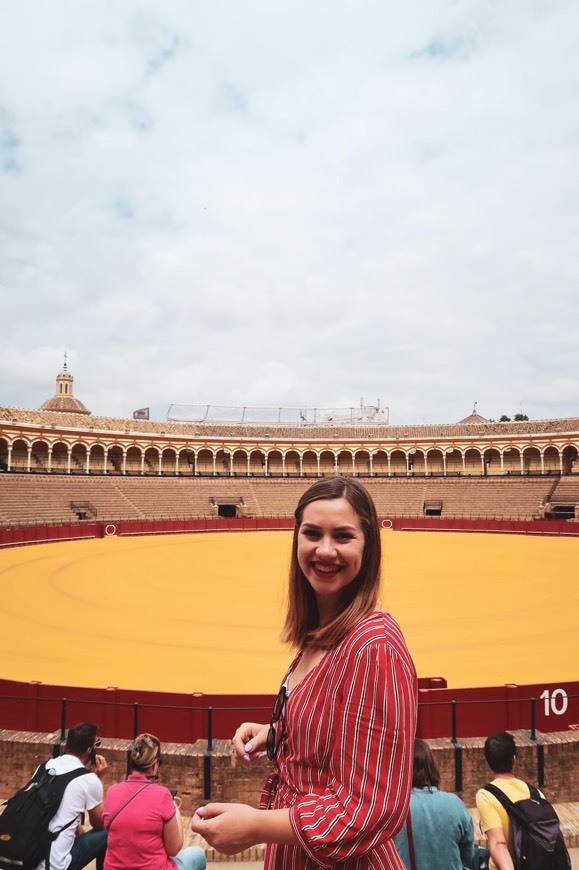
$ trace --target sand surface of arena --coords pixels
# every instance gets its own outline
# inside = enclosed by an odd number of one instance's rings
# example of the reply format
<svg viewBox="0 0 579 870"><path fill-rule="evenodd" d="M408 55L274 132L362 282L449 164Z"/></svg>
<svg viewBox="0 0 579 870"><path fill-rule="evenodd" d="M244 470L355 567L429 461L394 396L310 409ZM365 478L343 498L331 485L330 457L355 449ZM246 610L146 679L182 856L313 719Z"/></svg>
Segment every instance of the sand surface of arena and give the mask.
<svg viewBox="0 0 579 870"><path fill-rule="evenodd" d="M82 686L215 693L275 693L291 653L279 643L291 540L291 532L261 532L119 537L7 549L0 553L1 598L0 675L7 679ZM544 536L384 531L382 604L401 624L420 676L443 676L453 687L576 680L576 639L578 539Z"/></svg>

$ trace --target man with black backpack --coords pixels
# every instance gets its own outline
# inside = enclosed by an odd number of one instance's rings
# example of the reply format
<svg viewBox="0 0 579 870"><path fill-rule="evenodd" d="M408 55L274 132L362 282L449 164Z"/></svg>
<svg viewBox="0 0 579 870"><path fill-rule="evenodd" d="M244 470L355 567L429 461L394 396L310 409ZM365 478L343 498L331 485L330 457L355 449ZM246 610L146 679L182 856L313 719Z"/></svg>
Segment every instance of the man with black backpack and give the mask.
<svg viewBox="0 0 579 870"><path fill-rule="evenodd" d="M515 776L516 748L514 738L506 732L500 732L487 737L484 749L486 761L494 774L494 780L476 793L476 805L480 816L482 829L486 833L491 857L489 870L571 870L571 863L560 829L559 820L552 806L536 788Z"/></svg>
<svg viewBox="0 0 579 870"><path fill-rule="evenodd" d="M97 725L82 722L69 730L63 754L39 766L28 783L9 800L0 818L0 868L33 870L80 870L96 859L98 868L102 868L106 849L107 833L103 828L103 788L101 780L107 768L106 760L95 752L100 743L97 737ZM87 812L92 829L86 832L80 823Z"/></svg>

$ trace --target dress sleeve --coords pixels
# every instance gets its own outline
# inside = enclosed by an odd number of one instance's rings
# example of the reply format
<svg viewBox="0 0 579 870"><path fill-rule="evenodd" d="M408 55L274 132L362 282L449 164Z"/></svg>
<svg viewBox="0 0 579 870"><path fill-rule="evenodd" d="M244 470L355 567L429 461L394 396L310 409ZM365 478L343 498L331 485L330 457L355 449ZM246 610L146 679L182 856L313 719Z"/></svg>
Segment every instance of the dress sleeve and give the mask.
<svg viewBox="0 0 579 870"><path fill-rule="evenodd" d="M357 650L350 669L350 682L344 687L340 697L328 702L339 705L327 787L324 793L304 795L290 809L290 819L295 834L306 853L322 867L332 867L338 862L365 855L381 842L392 837L401 829L407 814L411 790L417 695L416 676L410 658L384 639Z"/></svg>

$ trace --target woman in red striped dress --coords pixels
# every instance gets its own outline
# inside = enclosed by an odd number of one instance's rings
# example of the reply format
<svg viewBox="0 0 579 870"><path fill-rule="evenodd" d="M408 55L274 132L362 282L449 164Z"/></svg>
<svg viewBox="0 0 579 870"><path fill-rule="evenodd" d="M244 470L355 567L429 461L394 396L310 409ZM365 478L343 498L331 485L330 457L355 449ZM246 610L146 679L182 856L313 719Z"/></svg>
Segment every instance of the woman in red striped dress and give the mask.
<svg viewBox="0 0 579 870"><path fill-rule="evenodd" d="M191 826L219 851L230 855L260 843L268 843L264 868L322 868L405 870L392 838L401 829L407 813L412 780L417 688L415 669L398 625L388 614L376 609L380 580L380 531L374 504L364 487L354 479L337 477L319 480L304 493L296 508L287 615L282 638L299 650L286 675L274 707L271 724L244 723L236 732L232 742L239 757L249 762L266 754L276 765L265 786L260 810L242 804L211 804L197 810Z"/></svg>

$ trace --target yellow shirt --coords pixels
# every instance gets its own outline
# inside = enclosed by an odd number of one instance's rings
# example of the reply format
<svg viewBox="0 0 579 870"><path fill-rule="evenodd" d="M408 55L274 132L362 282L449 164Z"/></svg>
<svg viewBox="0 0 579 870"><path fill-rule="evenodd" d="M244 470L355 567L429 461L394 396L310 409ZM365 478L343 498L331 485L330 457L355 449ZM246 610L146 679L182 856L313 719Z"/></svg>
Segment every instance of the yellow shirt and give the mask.
<svg viewBox="0 0 579 870"><path fill-rule="evenodd" d="M476 805L481 819L481 827L484 833L493 828L502 828L505 834L505 838L512 858L513 856L510 829L509 817L506 811L494 795L481 788L476 795ZM490 782L504 792L511 801L516 802L530 797L529 789L526 783L516 777L508 778L496 778ZM496 866L491 857L489 864L490 870L496 870Z"/></svg>

